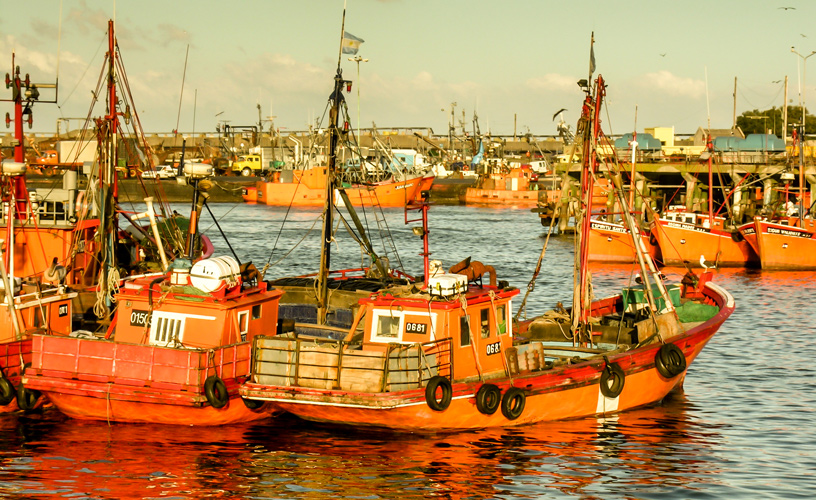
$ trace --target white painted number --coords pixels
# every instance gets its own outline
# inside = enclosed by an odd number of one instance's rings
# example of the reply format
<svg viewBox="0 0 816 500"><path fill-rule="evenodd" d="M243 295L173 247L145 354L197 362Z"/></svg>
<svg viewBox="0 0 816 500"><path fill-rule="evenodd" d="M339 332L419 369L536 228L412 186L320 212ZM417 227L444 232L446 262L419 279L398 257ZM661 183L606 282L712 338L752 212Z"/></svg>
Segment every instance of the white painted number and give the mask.
<svg viewBox="0 0 816 500"><path fill-rule="evenodd" d="M486 349L486 354L489 355L497 354L501 352L501 343L499 342L494 342L496 343L487 344Z"/></svg>

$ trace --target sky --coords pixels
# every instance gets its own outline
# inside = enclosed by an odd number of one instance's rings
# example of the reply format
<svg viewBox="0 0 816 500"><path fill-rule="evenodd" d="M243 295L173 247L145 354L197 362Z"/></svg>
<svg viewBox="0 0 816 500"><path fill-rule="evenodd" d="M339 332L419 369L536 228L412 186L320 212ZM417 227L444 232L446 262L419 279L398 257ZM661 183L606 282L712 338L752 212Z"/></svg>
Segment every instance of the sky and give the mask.
<svg viewBox="0 0 816 500"><path fill-rule="evenodd" d="M816 57L811 70L811 82L805 86L806 57L816 50L816 3L812 0L687 0L683 2L574 0L557 2L549 0L345 0L345 30L364 40L358 54L368 62L350 62L346 53L339 58L344 77L355 82L346 97L353 127L431 127L435 134L446 135L453 111L458 128L462 119L471 132L475 112L482 133L556 135L555 113L565 107L564 120L575 128L584 95L575 82L588 77L591 36L594 32L595 77L602 74L608 86L602 126L607 134L621 134L650 127L674 127L676 134L693 134L698 127L729 128L733 119L736 78L736 113L784 105L786 76L789 104L799 104L801 95L816 101ZM138 114L147 133L213 132L221 119L231 125L254 125L261 119L285 132L306 129L323 118L338 62L344 0L171 0L0 0L0 76L11 70L12 51L21 70L37 83L59 82L58 104L40 103L35 107L33 132L54 132L58 118L85 118L104 62L108 19L115 19L117 39ZM0 102L2 115L13 110L10 102ZM1 87L0 98L10 99L11 91Z"/></svg>

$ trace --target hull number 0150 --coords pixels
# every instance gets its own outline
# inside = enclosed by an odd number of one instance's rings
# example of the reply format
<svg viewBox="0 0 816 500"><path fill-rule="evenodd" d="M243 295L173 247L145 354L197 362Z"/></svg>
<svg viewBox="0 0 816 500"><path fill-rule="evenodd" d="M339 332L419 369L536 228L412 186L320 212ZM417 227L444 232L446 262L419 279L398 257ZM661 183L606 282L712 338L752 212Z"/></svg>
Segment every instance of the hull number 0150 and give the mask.
<svg viewBox="0 0 816 500"><path fill-rule="evenodd" d="M494 342L496 343L487 344L486 349L486 354L489 355L497 354L501 352L501 343L499 342Z"/></svg>

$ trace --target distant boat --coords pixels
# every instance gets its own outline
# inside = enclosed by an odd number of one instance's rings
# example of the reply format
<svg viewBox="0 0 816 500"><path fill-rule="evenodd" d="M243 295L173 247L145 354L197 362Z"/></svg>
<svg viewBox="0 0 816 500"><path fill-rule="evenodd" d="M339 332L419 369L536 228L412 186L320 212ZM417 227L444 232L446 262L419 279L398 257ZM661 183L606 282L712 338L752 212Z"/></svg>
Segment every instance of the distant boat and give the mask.
<svg viewBox="0 0 816 500"><path fill-rule="evenodd" d="M257 203L274 206L311 207L319 207L324 205L326 189L326 175L327 167L313 167L305 169L297 169L278 171L273 174L270 180L262 180L257 182L255 189ZM420 191L429 189L433 181L433 175L419 175L409 177L403 180L388 179L369 183L360 183L344 186L350 200L357 206L402 207L418 198ZM251 192L248 188L244 201L251 201Z"/></svg>

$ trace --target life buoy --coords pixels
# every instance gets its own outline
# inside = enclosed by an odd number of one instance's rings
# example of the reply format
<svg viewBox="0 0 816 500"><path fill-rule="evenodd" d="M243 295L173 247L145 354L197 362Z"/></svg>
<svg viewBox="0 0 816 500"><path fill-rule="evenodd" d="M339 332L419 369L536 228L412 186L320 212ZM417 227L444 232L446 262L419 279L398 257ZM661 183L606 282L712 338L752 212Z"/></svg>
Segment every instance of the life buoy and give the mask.
<svg viewBox="0 0 816 500"><path fill-rule="evenodd" d="M675 344L668 343L662 345L655 357L655 365L659 374L666 378L672 378L682 373L686 370L687 364L685 356L681 349Z"/></svg>
<svg viewBox="0 0 816 500"><path fill-rule="evenodd" d="M264 401L257 400L244 398L241 398L244 404L248 409L252 410L256 410L260 408L264 405Z"/></svg>
<svg viewBox="0 0 816 500"><path fill-rule="evenodd" d="M24 411L30 411L34 408L40 397L39 391L25 388L21 383L17 391L17 403L20 409Z"/></svg>
<svg viewBox="0 0 816 500"><path fill-rule="evenodd" d="M0 406L6 406L11 403L14 399L16 395L15 389L13 385L8 379L1 375L0 376Z"/></svg>
<svg viewBox="0 0 816 500"><path fill-rule="evenodd" d="M625 373L618 363L607 363L601 375L600 384L601 393L608 398L615 398L619 396L623 389L625 384Z"/></svg>
<svg viewBox="0 0 816 500"><path fill-rule="evenodd" d="M222 408L227 404L228 398L228 394L226 386L222 379L215 375L212 375L205 380L204 388L206 397L211 406L215 408Z"/></svg>
<svg viewBox="0 0 816 500"><path fill-rule="evenodd" d="M502 396L501 391L495 384L483 384L476 393L476 406L479 412L486 415L491 415L495 413L501 404Z"/></svg>
<svg viewBox="0 0 816 500"><path fill-rule="evenodd" d="M426 402L430 408L436 411L444 411L450 404L452 397L452 387L450 381L446 378L438 375L432 377L428 382L425 391L425 396ZM436 397L439 390L441 393L441 398Z"/></svg>
<svg viewBox="0 0 816 500"><path fill-rule="evenodd" d="M85 197L85 191L80 191L77 195L75 206L75 213L76 217L81 219L87 214L88 210L88 201Z"/></svg>
<svg viewBox="0 0 816 500"><path fill-rule="evenodd" d="M526 404L526 395L521 389L514 387L510 387L505 393L501 401L501 410L503 415L509 420L516 420L522 413Z"/></svg>

